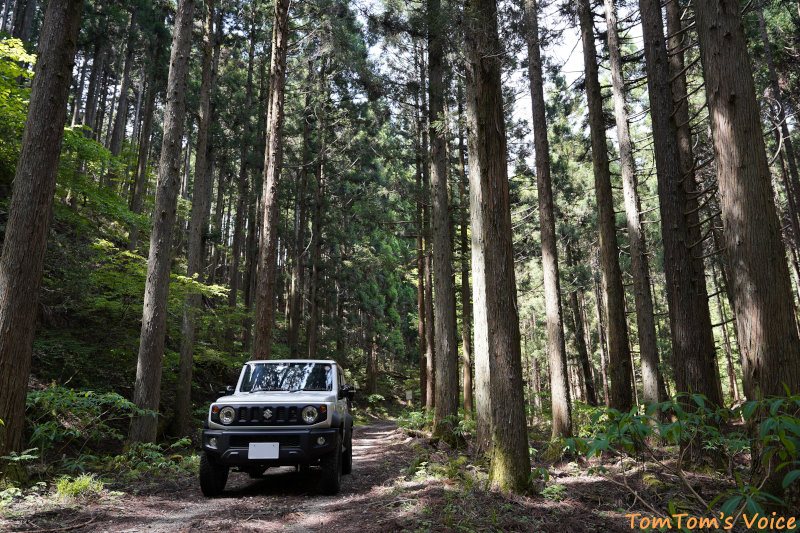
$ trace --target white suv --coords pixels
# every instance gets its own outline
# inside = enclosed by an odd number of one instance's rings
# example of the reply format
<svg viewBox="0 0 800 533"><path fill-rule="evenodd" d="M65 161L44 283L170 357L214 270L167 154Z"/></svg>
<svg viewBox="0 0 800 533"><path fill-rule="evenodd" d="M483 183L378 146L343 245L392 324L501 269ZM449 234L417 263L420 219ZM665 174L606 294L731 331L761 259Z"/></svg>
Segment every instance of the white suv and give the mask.
<svg viewBox="0 0 800 533"><path fill-rule="evenodd" d="M226 484L230 467L236 467L254 477L260 477L268 467L292 465L302 468L318 464L322 469L321 488L326 495L339 492L342 474L349 474L352 469L352 436L353 420L349 411L355 388L346 384L341 367L333 360L264 360L245 363L235 388L227 387L225 394L210 406L203 432L200 468L200 486L204 495L211 497L221 494Z"/></svg>

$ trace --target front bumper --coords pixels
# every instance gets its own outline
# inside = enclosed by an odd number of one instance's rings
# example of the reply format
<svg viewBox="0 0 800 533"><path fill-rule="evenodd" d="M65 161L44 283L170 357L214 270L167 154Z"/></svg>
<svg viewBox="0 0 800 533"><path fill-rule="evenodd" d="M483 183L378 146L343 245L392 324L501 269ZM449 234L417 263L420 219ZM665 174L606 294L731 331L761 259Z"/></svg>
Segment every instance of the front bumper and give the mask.
<svg viewBox="0 0 800 533"><path fill-rule="evenodd" d="M232 429L220 430L203 429L202 442L202 449L212 456L220 463L229 466L244 466L251 465L274 466L305 464L311 463L320 457L335 450L338 429L333 428L307 429L272 431L254 431ZM279 459L249 459L248 454L250 442L279 442ZM210 438L216 438L216 445L211 447ZM325 443L321 445L317 442L320 437L325 438Z"/></svg>

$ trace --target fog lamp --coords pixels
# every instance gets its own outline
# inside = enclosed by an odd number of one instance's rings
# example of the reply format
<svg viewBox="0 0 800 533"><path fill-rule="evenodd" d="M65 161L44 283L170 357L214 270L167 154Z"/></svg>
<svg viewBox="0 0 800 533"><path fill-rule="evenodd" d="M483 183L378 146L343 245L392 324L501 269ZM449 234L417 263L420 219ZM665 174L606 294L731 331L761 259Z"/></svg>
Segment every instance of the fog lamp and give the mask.
<svg viewBox="0 0 800 533"><path fill-rule="evenodd" d="M216 437L210 437L208 441L209 446L214 447L218 446L217 445L217 441Z"/></svg>
<svg viewBox="0 0 800 533"><path fill-rule="evenodd" d="M317 438L317 444L321 446L325 444L326 442L326 438L321 436Z"/></svg>

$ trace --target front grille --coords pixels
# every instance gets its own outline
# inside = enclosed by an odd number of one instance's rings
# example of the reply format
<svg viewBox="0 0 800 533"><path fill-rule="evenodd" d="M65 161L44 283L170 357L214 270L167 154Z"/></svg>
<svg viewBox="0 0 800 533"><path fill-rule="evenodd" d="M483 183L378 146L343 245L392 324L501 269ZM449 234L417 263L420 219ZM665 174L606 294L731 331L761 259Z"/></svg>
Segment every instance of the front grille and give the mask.
<svg viewBox="0 0 800 533"><path fill-rule="evenodd" d="M241 406L235 407L236 412L235 419L232 426L267 426L306 425L300 417L302 406L268 405L253 405L251 406ZM268 409L272 410L272 416L268 419L264 419L264 412ZM212 416L212 421L219 423L219 415L215 413ZM326 415L323 413L317 422L325 420Z"/></svg>
<svg viewBox="0 0 800 533"><path fill-rule="evenodd" d="M273 436L268 434L255 434L253 435L239 435L231 436L230 441L230 447L244 448L248 447L251 442L278 442L281 447L300 447L300 436L298 435Z"/></svg>

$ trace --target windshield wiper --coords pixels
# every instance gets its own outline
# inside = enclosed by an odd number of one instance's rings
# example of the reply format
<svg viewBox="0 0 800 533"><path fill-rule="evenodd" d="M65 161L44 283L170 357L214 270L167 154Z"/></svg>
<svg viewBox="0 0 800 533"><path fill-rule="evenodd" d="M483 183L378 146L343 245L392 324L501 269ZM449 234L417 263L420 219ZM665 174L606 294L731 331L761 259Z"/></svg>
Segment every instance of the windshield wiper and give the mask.
<svg viewBox="0 0 800 533"><path fill-rule="evenodd" d="M265 388L257 388L249 391L249 393L261 392L274 391L279 391L283 389Z"/></svg>

